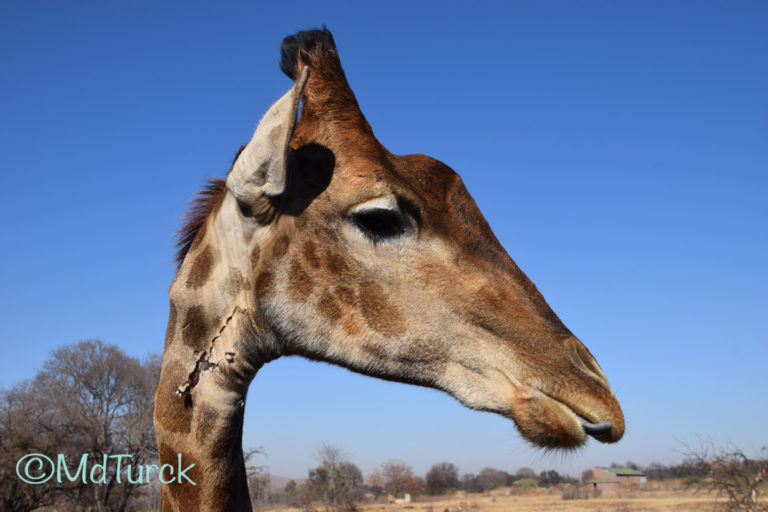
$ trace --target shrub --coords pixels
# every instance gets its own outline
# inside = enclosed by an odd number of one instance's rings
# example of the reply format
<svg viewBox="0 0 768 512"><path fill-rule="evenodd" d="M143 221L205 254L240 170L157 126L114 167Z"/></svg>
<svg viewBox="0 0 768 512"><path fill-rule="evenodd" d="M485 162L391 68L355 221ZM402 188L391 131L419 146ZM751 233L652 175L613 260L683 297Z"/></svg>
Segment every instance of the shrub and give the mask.
<svg viewBox="0 0 768 512"><path fill-rule="evenodd" d="M696 475L690 475L683 478L682 482L685 487L689 487L701 483L702 479L700 476Z"/></svg>
<svg viewBox="0 0 768 512"><path fill-rule="evenodd" d="M519 489L532 489L538 487L538 483L536 479L530 478L525 478L517 480L513 483L513 486Z"/></svg>
<svg viewBox="0 0 768 512"><path fill-rule="evenodd" d="M588 499L590 494L588 490L580 489L577 487L572 487L571 486L563 488L561 495L562 499L565 500Z"/></svg>

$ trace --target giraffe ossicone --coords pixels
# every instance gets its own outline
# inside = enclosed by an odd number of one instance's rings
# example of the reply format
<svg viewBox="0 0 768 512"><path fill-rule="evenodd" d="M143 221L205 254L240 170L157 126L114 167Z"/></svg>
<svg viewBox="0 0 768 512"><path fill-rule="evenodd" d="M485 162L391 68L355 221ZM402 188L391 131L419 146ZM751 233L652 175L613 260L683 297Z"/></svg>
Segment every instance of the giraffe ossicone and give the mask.
<svg viewBox="0 0 768 512"><path fill-rule="evenodd" d="M444 390L470 408L498 413L513 420L522 436L538 447L570 449L585 444L588 434L602 442L617 442L624 433L624 416L604 374L586 347L568 330L499 243L457 174L445 164L424 155L393 155L375 138L346 80L332 36L326 29L300 32L283 40L280 68L295 81L293 87L268 110L249 143L240 150L226 179L212 181L195 200L180 235L177 274L170 288L170 310L161 374L155 397L155 426L161 464L182 456L196 485L167 484L162 488L163 511L251 510L242 450L243 407L251 380L261 366L283 355L296 355L340 365L365 375Z"/></svg>

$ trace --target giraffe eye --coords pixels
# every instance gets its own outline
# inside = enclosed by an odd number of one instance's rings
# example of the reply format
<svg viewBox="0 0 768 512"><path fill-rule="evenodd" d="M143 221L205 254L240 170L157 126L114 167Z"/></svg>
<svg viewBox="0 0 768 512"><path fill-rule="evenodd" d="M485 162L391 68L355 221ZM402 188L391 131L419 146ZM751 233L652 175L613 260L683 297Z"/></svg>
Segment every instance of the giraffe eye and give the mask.
<svg viewBox="0 0 768 512"><path fill-rule="evenodd" d="M405 230L405 226L400 216L394 211L387 209L372 209L353 214L352 219L355 225L370 239L375 243L384 241L402 235Z"/></svg>

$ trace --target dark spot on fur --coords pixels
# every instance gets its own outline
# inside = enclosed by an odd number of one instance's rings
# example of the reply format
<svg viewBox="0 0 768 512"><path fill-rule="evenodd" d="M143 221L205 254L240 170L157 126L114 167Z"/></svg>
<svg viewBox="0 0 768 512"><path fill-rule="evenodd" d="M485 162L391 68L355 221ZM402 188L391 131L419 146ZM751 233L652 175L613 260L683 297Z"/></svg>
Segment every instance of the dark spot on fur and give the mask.
<svg viewBox="0 0 768 512"><path fill-rule="evenodd" d="M206 348L210 339L210 332L211 326L205 312L203 307L198 305L189 308L186 312L182 329L182 335L184 344L196 350L202 350Z"/></svg>
<svg viewBox="0 0 768 512"><path fill-rule="evenodd" d="M361 331L360 321L357 313L356 298L354 290L345 286L336 286L335 292L339 307L343 309L341 324L346 333L352 336L360 335Z"/></svg>
<svg viewBox="0 0 768 512"><path fill-rule="evenodd" d="M360 324L356 316L352 314L347 314L342 320L341 325L345 332L351 336L355 336L360 334L361 330Z"/></svg>
<svg viewBox="0 0 768 512"><path fill-rule="evenodd" d="M314 242L309 240L303 244L302 248L302 252L304 260L311 268L316 269L320 267L321 262L316 252L316 248Z"/></svg>
<svg viewBox="0 0 768 512"><path fill-rule="evenodd" d="M182 478L180 484L175 477L177 475L170 476L167 470L163 476L167 481L173 478L173 482L160 486L166 490L171 494L176 502L178 510L190 510L188 511L200 510L201 502L200 490L203 486L203 472L199 460L187 453L181 453L181 467L185 468L190 465L195 464L184 474L197 485L192 485ZM179 465L179 451L173 449L165 443L160 443L158 450L160 465L168 464L177 469Z"/></svg>
<svg viewBox="0 0 768 512"><path fill-rule="evenodd" d="M430 343L429 340L422 340L416 339L411 341L405 350L396 356L397 360L408 365L419 364L419 367L423 367L422 363L426 363L429 368L434 370L438 367L442 367L443 363L448 359L447 350L438 343Z"/></svg>
<svg viewBox="0 0 768 512"><path fill-rule="evenodd" d="M355 295L354 291L350 288L343 286L336 286L335 291L336 295L341 302L346 305L350 307L355 307Z"/></svg>
<svg viewBox="0 0 768 512"><path fill-rule="evenodd" d="M356 313L356 299L354 290L345 286L338 286L334 288L335 297L328 293L324 293L318 305L320 312L331 319L336 321L340 318L340 324L344 331L351 336L359 335L361 332L360 322Z"/></svg>
<svg viewBox="0 0 768 512"><path fill-rule="evenodd" d="M257 268L260 260L260 255L261 251L259 245L255 245L251 251L250 258L251 265L253 269Z"/></svg>
<svg viewBox="0 0 768 512"><path fill-rule="evenodd" d="M194 289L200 288L207 280L210 276L213 265L213 252L210 245L206 245L202 251L198 253L194 261L186 282L187 286Z"/></svg>
<svg viewBox="0 0 768 512"><path fill-rule="evenodd" d="M229 428L216 430L217 435L208 440L210 452L213 457L225 460L232 460L236 458L242 446L242 431L244 408L238 408L232 412L232 414L218 420L223 422Z"/></svg>
<svg viewBox="0 0 768 512"><path fill-rule="evenodd" d="M195 427L195 436L198 444L203 445L211 442L211 434L217 431L219 416L218 412L213 408L206 406L201 406L195 419L196 426Z"/></svg>
<svg viewBox="0 0 768 512"><path fill-rule="evenodd" d="M380 344L373 342L375 343L367 343L362 345L362 349L375 359L378 360L388 360L392 357L388 349Z"/></svg>
<svg viewBox="0 0 768 512"><path fill-rule="evenodd" d="M381 286L376 283L368 282L360 286L359 293L359 301L361 313L370 327L380 333L389 336L395 336L403 334L407 330L401 314L398 308L391 303L386 297L384 291Z"/></svg>
<svg viewBox="0 0 768 512"><path fill-rule="evenodd" d="M273 258L278 259L285 255L288 249L290 243L290 239L285 235L281 235L274 243L272 250L272 254Z"/></svg>
<svg viewBox="0 0 768 512"><path fill-rule="evenodd" d="M244 281L242 273L238 269L234 267L230 267L228 276L224 286L226 292L231 295L235 295L242 289L244 285Z"/></svg>
<svg viewBox="0 0 768 512"><path fill-rule="evenodd" d="M312 279L301 267L297 259L293 259L290 266L287 291L290 299L297 302L306 301L307 298L311 293L314 287L314 283Z"/></svg>
<svg viewBox="0 0 768 512"><path fill-rule="evenodd" d="M337 300L328 292L323 292L318 303L318 310L320 314L332 321L338 320L341 316L342 312Z"/></svg>
<svg viewBox="0 0 768 512"><path fill-rule="evenodd" d="M327 268L332 274L337 275L345 274L349 272L349 268L347 264L343 258L339 254L334 252L330 252L327 256L326 263Z"/></svg>
<svg viewBox="0 0 768 512"><path fill-rule="evenodd" d="M166 332L165 342L164 349L165 350L171 342L175 336L176 332L177 314L177 309L175 304L171 299L170 303L169 316Z"/></svg>
<svg viewBox="0 0 768 512"><path fill-rule="evenodd" d="M263 271L258 275L256 279L254 291L257 298L260 298L272 292L274 283L273 284L274 279L272 273L268 271Z"/></svg>
<svg viewBox="0 0 768 512"><path fill-rule="evenodd" d="M478 293L479 298L483 300L487 305L488 308L493 311L500 311L509 306L512 301L507 292L502 288L495 289L488 286L483 286Z"/></svg>
<svg viewBox="0 0 768 512"><path fill-rule="evenodd" d="M183 398L176 393L178 387L186 381L189 373L179 366L167 365L162 369L155 396L155 417L165 430L178 433L186 433L190 431L193 413L193 409L185 407Z"/></svg>

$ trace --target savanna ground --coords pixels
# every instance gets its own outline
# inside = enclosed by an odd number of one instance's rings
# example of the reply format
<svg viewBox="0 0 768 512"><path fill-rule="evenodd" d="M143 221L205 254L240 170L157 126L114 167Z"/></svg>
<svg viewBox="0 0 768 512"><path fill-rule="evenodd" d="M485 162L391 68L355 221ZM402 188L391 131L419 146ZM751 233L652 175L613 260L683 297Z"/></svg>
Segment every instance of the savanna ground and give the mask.
<svg viewBox="0 0 768 512"><path fill-rule="evenodd" d="M442 497L422 497L418 501L406 504L367 504L359 506L362 512L505 512L553 512L557 511L578 512L685 512L690 511L711 512L715 510L715 493L680 489L674 490L660 489L656 490L604 492L601 497L575 500L563 500L559 489L547 490L542 489L514 495L468 494L462 496ZM300 508L280 507L259 508L260 512L272 511L281 512L302 512Z"/></svg>
<svg viewBox="0 0 768 512"><path fill-rule="evenodd" d="M713 497L687 492L638 492L636 493L606 493L601 497L584 500L563 500L559 493L549 494L532 494L494 497L478 495L470 495L465 498L442 499L426 502L397 505L368 505L361 508L366 512L446 512L500 512L504 511L527 512L553 512L558 511L579 512L583 511L624 512L713 511Z"/></svg>

